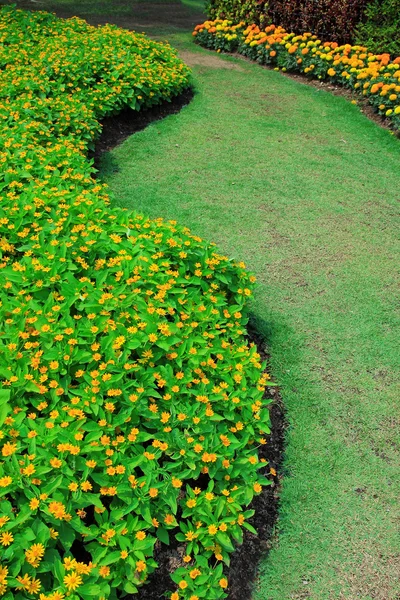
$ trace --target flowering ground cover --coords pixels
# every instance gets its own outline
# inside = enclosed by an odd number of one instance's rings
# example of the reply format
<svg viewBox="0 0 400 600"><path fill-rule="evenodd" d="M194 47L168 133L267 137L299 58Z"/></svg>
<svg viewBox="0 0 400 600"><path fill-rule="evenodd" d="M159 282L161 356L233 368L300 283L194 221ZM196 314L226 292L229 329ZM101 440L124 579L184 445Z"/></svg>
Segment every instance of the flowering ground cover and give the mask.
<svg viewBox="0 0 400 600"><path fill-rule="evenodd" d="M181 565L171 574L177 589L172 599L225 598L227 583L223 570L236 543L240 541L251 513L246 507L268 482L265 461L258 460L257 447L266 443L270 420L262 394L269 383L255 346L246 342L247 305L255 279L244 268L174 221L153 220L120 208L110 208L106 187L94 179L94 169L86 156L101 128L98 120L128 105L135 110L168 100L190 85L189 71L170 47L113 26L95 28L76 18L65 22L47 13L31 13L4 7L0 13L0 165L0 249L1 253L0 324L0 595L6 600L111 599L135 593L156 568L154 546L175 539L186 547Z"/></svg>
<svg viewBox="0 0 400 600"><path fill-rule="evenodd" d="M263 29L256 25L247 26L242 22L236 24L228 20L217 19L197 25L193 33L196 42L207 48L225 52L237 52L261 64L274 66L285 71L302 73L316 79L328 81L355 90L368 98L369 102L380 115L389 119L394 129L400 130L400 57L391 58L389 54L376 55L363 46L339 45L335 42L322 41L310 32L299 35L287 32L284 28L270 25Z"/></svg>

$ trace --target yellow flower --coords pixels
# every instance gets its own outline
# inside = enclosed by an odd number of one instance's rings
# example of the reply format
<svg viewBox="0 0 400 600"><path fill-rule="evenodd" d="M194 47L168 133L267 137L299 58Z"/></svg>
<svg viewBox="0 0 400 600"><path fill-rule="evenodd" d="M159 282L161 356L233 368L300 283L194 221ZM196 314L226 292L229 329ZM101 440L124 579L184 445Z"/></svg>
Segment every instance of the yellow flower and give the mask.
<svg viewBox="0 0 400 600"><path fill-rule="evenodd" d="M17 446L15 443L7 442L6 442L2 448L2 454L5 458L6 457L10 456L16 452Z"/></svg>
<svg viewBox="0 0 400 600"><path fill-rule="evenodd" d="M136 569L139 573L145 571L147 567L145 562L141 560L136 562Z"/></svg>
<svg viewBox="0 0 400 600"><path fill-rule="evenodd" d="M55 592L54 592L48 596L47 600L64 600L65 596L62 592L57 591Z"/></svg>
<svg viewBox="0 0 400 600"><path fill-rule="evenodd" d="M0 487L6 487L12 484L12 478L9 476L5 476L0 478Z"/></svg>
<svg viewBox="0 0 400 600"><path fill-rule="evenodd" d="M184 590L185 589L188 587L188 583L184 580L181 580L178 585L180 589Z"/></svg>
<svg viewBox="0 0 400 600"><path fill-rule="evenodd" d="M41 588L41 584L40 580L36 579L32 579L25 587L26 591L30 594L38 594Z"/></svg>
<svg viewBox="0 0 400 600"><path fill-rule="evenodd" d="M199 576L201 575L201 571L199 569L195 568L189 572L189 574L190 578L194 580L195 579Z"/></svg>
<svg viewBox="0 0 400 600"><path fill-rule="evenodd" d="M75 572L74 571L64 577L63 581L69 592L70 591L75 591L81 584L82 586L82 577Z"/></svg>
<svg viewBox="0 0 400 600"><path fill-rule="evenodd" d="M14 538L11 532L2 532L4 533L0 534L0 543L4 546L8 546L13 542Z"/></svg>

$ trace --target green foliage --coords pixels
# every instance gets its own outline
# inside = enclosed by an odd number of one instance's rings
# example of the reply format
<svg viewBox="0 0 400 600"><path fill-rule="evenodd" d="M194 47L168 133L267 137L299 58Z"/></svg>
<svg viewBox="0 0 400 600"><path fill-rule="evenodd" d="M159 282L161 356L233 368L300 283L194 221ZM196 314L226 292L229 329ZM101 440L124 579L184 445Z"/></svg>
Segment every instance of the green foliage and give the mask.
<svg viewBox="0 0 400 600"><path fill-rule="evenodd" d="M268 2L264 0L259 1L253 0L247 0L243 1L233 0L211 1L207 7L209 16L214 19L219 18L230 18L236 22L244 20L246 23L261 22L269 22L268 11Z"/></svg>
<svg viewBox="0 0 400 600"><path fill-rule="evenodd" d="M356 36L357 43L364 44L370 48L372 52L388 52L395 56L400 56L400 0L375 0L367 6L365 14L366 20L357 27Z"/></svg>
<svg viewBox="0 0 400 600"><path fill-rule="evenodd" d="M99 119L128 105L136 109L169 99L189 85L189 72L170 47L111 26L96 29L78 18L63 22L51 15L3 9L0 13L0 55L2 70L0 89L1 152L0 195L0 382L0 489L0 592L6 600L39 597L46 600L111 599L135 593L157 566L152 554L157 539L166 545L172 535L186 547L187 561L173 576L180 589L179 597L224 598L226 581L222 574L235 541L240 541L245 521L252 513L243 509L268 481L259 471L263 466L256 451L269 429L269 415L262 400L267 380L255 347L245 342L246 305L254 281L241 264L233 263L184 227L110 208L105 186L97 182L87 152L100 130Z"/></svg>
<svg viewBox="0 0 400 600"><path fill-rule="evenodd" d="M212 0L209 9L209 17L214 18L227 18L237 22L242 19L248 24L256 24L262 26L273 23L277 26L281 26L289 31L306 32L311 31L320 37L343 43L353 42L355 28L362 17L365 9L367 0L309 0L245 0Z"/></svg>

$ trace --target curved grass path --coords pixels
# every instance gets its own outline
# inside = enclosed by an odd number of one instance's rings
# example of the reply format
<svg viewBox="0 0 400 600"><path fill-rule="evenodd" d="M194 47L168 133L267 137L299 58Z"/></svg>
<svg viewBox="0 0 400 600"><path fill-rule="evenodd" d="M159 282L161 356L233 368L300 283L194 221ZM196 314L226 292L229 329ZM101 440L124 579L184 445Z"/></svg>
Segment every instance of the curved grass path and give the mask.
<svg viewBox="0 0 400 600"><path fill-rule="evenodd" d="M338 97L301 84L253 64L205 52L193 45L187 24L198 19L199 13L189 13L201 4L200 0L187 0L180 10L177 2L157 2L157 25L145 28L152 34L168 38L192 65L197 94L193 102L179 114L152 125L104 157L102 171L120 205L152 215L179 220L201 235L215 241L224 252L245 260L260 281L252 307L254 317L268 342L273 376L280 386L289 422L279 534L261 569L253 600L399 600L400 592L399 494L400 490L398 355L396 340L399 329L395 311L396 259L399 250L400 142L361 115L357 107ZM127 27L146 25L146 19L153 23L148 3L82 1L79 5L79 13L93 21L106 19ZM41 0L40 7L67 9L72 0Z"/></svg>

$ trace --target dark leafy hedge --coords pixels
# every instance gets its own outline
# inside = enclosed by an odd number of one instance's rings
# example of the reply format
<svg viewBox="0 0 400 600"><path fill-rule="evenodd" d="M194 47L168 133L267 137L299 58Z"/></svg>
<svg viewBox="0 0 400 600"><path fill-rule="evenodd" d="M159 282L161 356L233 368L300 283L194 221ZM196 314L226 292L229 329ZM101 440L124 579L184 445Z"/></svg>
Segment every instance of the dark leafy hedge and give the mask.
<svg viewBox="0 0 400 600"><path fill-rule="evenodd" d="M243 19L247 24L255 23L261 25L274 24L284 27L287 31L304 32L311 32L319 37L342 43L348 43L354 40L354 32L363 17L368 0L317 0L267 0L248 0L244 1L238 0L211 0L209 7L209 15L213 18L230 18L236 23Z"/></svg>
<svg viewBox="0 0 400 600"><path fill-rule="evenodd" d="M388 52L396 56L400 55L400 0L376 0L368 5L365 13L366 21L358 26L356 33L357 42L367 46L373 52Z"/></svg>

